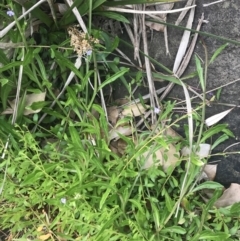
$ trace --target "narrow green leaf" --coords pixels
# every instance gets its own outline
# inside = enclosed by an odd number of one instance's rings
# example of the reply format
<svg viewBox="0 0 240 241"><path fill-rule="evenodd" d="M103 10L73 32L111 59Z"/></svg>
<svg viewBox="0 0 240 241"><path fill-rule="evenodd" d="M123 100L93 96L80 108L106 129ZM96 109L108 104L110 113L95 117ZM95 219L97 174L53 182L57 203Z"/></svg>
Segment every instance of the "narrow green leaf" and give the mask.
<svg viewBox="0 0 240 241"><path fill-rule="evenodd" d="M39 102L34 102L31 106L27 106L26 109L37 110L41 109L51 103L49 102L51 101L37 101Z"/></svg>
<svg viewBox="0 0 240 241"><path fill-rule="evenodd" d="M213 144L211 147L211 151L212 150L216 147L221 143L228 139L229 139L229 135L228 135L224 133L224 134L219 137Z"/></svg>
<svg viewBox="0 0 240 241"><path fill-rule="evenodd" d="M215 126L213 126L208 130L203 133L203 138L201 139L201 143L205 143L208 138L212 137L212 136L221 132L225 132L226 129L227 131L227 124L219 124Z"/></svg>
<svg viewBox="0 0 240 241"><path fill-rule="evenodd" d="M128 201L132 203L135 208L137 208L137 210L141 212L143 214L145 214L145 212L142 206L141 205L140 201L133 199L129 199Z"/></svg>
<svg viewBox="0 0 240 241"><path fill-rule="evenodd" d="M180 80L175 77L171 75L165 75L161 73L155 73L153 72L152 74L155 79L156 77L156 80L162 82L160 81L164 80L175 83L176 84L181 85Z"/></svg>
<svg viewBox="0 0 240 241"><path fill-rule="evenodd" d="M12 136L20 138L20 135L16 132L14 128L11 124L4 120L0 119L0 128L4 133L11 134Z"/></svg>
<svg viewBox="0 0 240 241"><path fill-rule="evenodd" d="M161 223L160 215L160 211L159 210L153 202L151 202L152 214L154 219L155 227L156 230L159 230Z"/></svg>
<svg viewBox="0 0 240 241"><path fill-rule="evenodd" d="M205 83L203 73L203 68L202 68L200 59L195 55L195 62L197 70L198 75L203 92L205 89Z"/></svg>
<svg viewBox="0 0 240 241"><path fill-rule="evenodd" d="M216 99L219 100L220 99L221 91L222 93L222 88L221 88L217 90Z"/></svg>
<svg viewBox="0 0 240 241"><path fill-rule="evenodd" d="M34 56L37 61L41 74L41 76L43 79L47 79L47 74L46 73L45 66L42 60L38 54L34 54L36 55Z"/></svg>
<svg viewBox="0 0 240 241"><path fill-rule="evenodd" d="M117 73L113 75L106 80L99 86L98 91L104 87L105 86L113 82L124 75L126 73L129 71L129 68L124 68Z"/></svg>
<svg viewBox="0 0 240 241"><path fill-rule="evenodd" d="M5 49L4 52L1 48L0 51L0 63L4 65L3 66L7 65L9 63L9 59L7 58L5 52L4 54Z"/></svg>
<svg viewBox="0 0 240 241"><path fill-rule="evenodd" d="M50 18L48 14L47 14L43 11L39 8L41 7L38 7L36 8L31 11L31 15L36 18L40 20L41 20L41 22L46 24L49 28L50 27L53 21L52 18ZM35 4L31 1L26 1L28 2L24 2L24 8L25 6L28 10L30 8Z"/></svg>
<svg viewBox="0 0 240 241"><path fill-rule="evenodd" d="M33 171L33 172L25 176L25 177L24 181L20 183L20 187L21 185L22 187L30 184L33 184L39 180L42 175L43 177L43 173L38 171Z"/></svg>
<svg viewBox="0 0 240 241"><path fill-rule="evenodd" d="M74 126L69 126L69 132L71 136L72 143L76 144L78 146L82 147L82 145L80 139L80 132L79 134Z"/></svg>
<svg viewBox="0 0 240 241"><path fill-rule="evenodd" d="M16 61L12 63L10 63L0 68L0 73L9 69L13 69L13 68L24 64L23 63L22 61Z"/></svg>
<svg viewBox="0 0 240 241"><path fill-rule="evenodd" d="M121 14L120 14L113 12L101 11L103 12L94 12L94 14L106 17L112 19L119 21L119 22L130 23L128 19Z"/></svg>
<svg viewBox="0 0 240 241"><path fill-rule="evenodd" d="M59 52L59 51L53 49L53 50L55 53L56 58L55 59L60 66L64 66L68 68L72 71L73 71L76 76L77 76L83 81L84 78L83 77L81 73L74 65L74 63L70 62L67 58L62 56Z"/></svg>
<svg viewBox="0 0 240 241"><path fill-rule="evenodd" d="M161 230L161 234L162 232L165 233L170 233L174 232L172 233L185 234L186 232L187 231L183 228L179 226L170 226L172 227L165 228Z"/></svg>
<svg viewBox="0 0 240 241"><path fill-rule="evenodd" d="M112 190L113 192L114 188L113 188L116 182L116 178L117 179L114 173L111 178L111 181L107 188L107 189L103 195L102 196L99 206L99 207L101 210L104 204L105 204L106 200L110 194Z"/></svg>
<svg viewBox="0 0 240 241"><path fill-rule="evenodd" d="M205 230L201 232L199 236L199 240L215 240L219 241L222 240L226 240L227 238L231 236L232 235L222 232L218 231L214 232L209 230Z"/></svg>
<svg viewBox="0 0 240 241"><path fill-rule="evenodd" d="M240 203L236 203L232 205L230 209L231 214L238 214L239 216L240 212Z"/></svg>
<svg viewBox="0 0 240 241"><path fill-rule="evenodd" d="M165 203L168 211L171 212L173 208L174 204L168 193L167 189L164 194L165 198Z"/></svg>
<svg viewBox="0 0 240 241"><path fill-rule="evenodd" d="M211 181L207 181L199 185L191 191L194 192L204 189L211 189L224 188L222 187L224 186L219 183Z"/></svg>
<svg viewBox="0 0 240 241"><path fill-rule="evenodd" d="M24 93L22 97L20 99L18 107L17 117L22 117L26 106L26 91L24 91Z"/></svg>
<svg viewBox="0 0 240 241"><path fill-rule="evenodd" d="M211 58L209 62L209 66L217 57L217 56L230 44L226 43L225 44L219 47L214 53Z"/></svg>
<svg viewBox="0 0 240 241"><path fill-rule="evenodd" d="M0 82L2 87L10 81L6 78L2 78L1 80L0 78Z"/></svg>

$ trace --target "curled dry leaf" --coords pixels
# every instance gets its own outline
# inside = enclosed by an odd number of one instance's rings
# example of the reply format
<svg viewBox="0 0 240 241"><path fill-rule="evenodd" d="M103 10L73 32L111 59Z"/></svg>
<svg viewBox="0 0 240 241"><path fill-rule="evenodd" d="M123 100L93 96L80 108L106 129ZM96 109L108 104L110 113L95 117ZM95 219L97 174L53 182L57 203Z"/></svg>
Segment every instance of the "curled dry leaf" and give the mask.
<svg viewBox="0 0 240 241"><path fill-rule="evenodd" d="M26 109L27 107L31 107L31 106L33 103L40 102L45 100L46 92L43 92L39 93L35 93L27 95L26 94L25 101L25 106L24 115L27 115L40 112L42 110L40 109L35 109L37 110L30 109ZM14 108L16 100L17 99L13 99L15 100L9 101L11 108L7 108L6 110L1 113L3 114L12 114L14 112Z"/></svg>
<svg viewBox="0 0 240 241"><path fill-rule="evenodd" d="M196 152L197 156L201 157L200 158L200 159L208 157L210 153L211 147L211 145L209 144L200 144L199 147L200 148L199 151ZM185 147L181 150L181 154L184 156L188 156L190 154L190 150L189 147Z"/></svg>
<svg viewBox="0 0 240 241"><path fill-rule="evenodd" d="M213 125L217 123L224 118L227 114L233 110L233 108L230 109L225 111L224 111L218 114L214 115L210 117L205 120L205 123L208 127Z"/></svg>
<svg viewBox="0 0 240 241"><path fill-rule="evenodd" d="M164 148L163 147L156 151L155 153L156 157L156 161L154 161L154 154L149 154L149 151L143 154L147 159L144 164L143 167L143 169L147 169L153 166L153 165L158 166L158 165L162 166L164 171L166 171L170 166L174 168L179 161L179 153L176 149L176 148L173 144L169 144L168 147L168 149ZM167 157L166 159L164 158Z"/></svg>
<svg viewBox="0 0 240 241"><path fill-rule="evenodd" d="M215 202L214 206L216 206L218 208L222 207L226 207L234 204L240 202L240 185L235 183L232 183L230 187L224 191L222 196Z"/></svg>

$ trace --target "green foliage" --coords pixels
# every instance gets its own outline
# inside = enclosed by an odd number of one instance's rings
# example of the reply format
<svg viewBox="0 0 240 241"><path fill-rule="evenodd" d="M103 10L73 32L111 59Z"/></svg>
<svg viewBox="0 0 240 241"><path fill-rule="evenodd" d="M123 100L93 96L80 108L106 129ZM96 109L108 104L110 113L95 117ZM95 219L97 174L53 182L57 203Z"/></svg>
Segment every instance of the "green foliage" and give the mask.
<svg viewBox="0 0 240 241"><path fill-rule="evenodd" d="M120 59L112 54L118 46L120 40L101 30L92 29L91 34L102 41L99 45L94 46L92 55L83 57L80 69L75 67L68 36L64 26L75 23L75 18L71 10L75 6L84 17L91 10L98 14L123 22L129 21L122 15L102 11L102 4L110 5L125 4L127 1L110 1L100 0L94 1L76 0L71 8L64 13L57 23L39 7L31 12L32 16L42 21L40 28L41 37L39 44L31 44L36 41L31 37L25 39L27 46L13 49L10 59L7 51L0 50L0 61L3 65L0 69L0 112L5 111L9 101L14 99L17 88L17 76L22 65L21 99L18 109L18 116L16 124L12 124L12 117L0 115L0 148L5 157L1 159L0 188L0 230L8 230L17 240L40 239L41 235L50 235L49 240L121 240L162 240L239 240L239 203L229 208L216 209L213 205L219 195L220 184L208 182L196 186L195 181L205 161L192 153L190 164L180 157L175 169L171 168L164 171L161 166L143 170L144 154L146 150L156 151L160 147L168 148L169 144L176 143L176 138L163 136L163 132L172 126L177 125L180 119L188 119L186 115L173 122L173 110L176 102L165 102L158 123L164 122L161 133L156 134L150 130L137 133L138 145L129 137L121 136L127 145L125 154L120 157L110 150L108 137L109 125L104 111L98 100L101 92L106 87L115 82L121 81L131 96L132 83L142 85L144 73L120 66ZM220 144L232 134L223 123L204 130L199 138L201 144L217 134L223 134L213 143L213 148ZM47 91L46 101L34 103L31 108L35 110L41 108L41 113L24 116L25 103L28 92L35 93ZM70 84L59 100L55 98L64 86L71 71L75 74L76 81ZM217 189L207 204L203 202L200 191L205 188ZM155 77L179 84L179 80L173 76L155 73ZM10 40L19 40L21 28L9 33ZM204 87L201 63L197 58L197 67L202 86ZM176 144L178 152L183 145L188 145L188 139ZM38 1L26 1L24 5L27 10ZM14 7L15 15L20 15L20 5ZM171 75L172 71L158 63L160 67ZM197 114L193 117L196 124L201 120ZM187 165L189 170L186 183L184 179ZM211 60L215 59L223 47L214 54ZM183 188L185 192L184 197L179 198ZM18 25L23 26L25 20L20 20ZM7 26L11 20L7 19L3 24ZM46 117L41 122L39 121L44 113ZM56 105L52 108L50 104L55 101ZM199 131L198 124L194 133ZM99 76L102 81L101 85L98 81ZM6 150L5 147L9 140L9 145ZM140 4L142 0L133 2ZM134 122L129 117L128 122ZM1 11L5 6L0 5ZM130 77L132 82L127 81Z"/></svg>

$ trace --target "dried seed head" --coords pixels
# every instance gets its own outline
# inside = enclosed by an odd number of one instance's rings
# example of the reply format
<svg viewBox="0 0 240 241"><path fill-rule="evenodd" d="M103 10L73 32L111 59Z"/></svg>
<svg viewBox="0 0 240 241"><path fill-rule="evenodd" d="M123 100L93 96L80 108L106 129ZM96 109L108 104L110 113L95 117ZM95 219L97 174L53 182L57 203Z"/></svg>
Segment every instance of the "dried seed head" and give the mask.
<svg viewBox="0 0 240 241"><path fill-rule="evenodd" d="M95 44L99 43L99 40L94 38L79 30L74 26L68 28L68 32L71 38L70 43L71 46L73 46L74 50L79 56L88 55L92 52L93 46Z"/></svg>

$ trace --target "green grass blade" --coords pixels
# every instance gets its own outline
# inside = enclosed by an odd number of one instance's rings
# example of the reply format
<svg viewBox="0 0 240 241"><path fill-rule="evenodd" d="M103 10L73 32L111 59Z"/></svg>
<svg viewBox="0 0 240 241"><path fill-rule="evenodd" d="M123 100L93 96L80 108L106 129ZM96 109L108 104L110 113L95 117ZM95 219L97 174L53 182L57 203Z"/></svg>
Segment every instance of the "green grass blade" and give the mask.
<svg viewBox="0 0 240 241"><path fill-rule="evenodd" d="M224 49L230 44L226 43L225 44L219 47L214 53L209 62L209 66L212 62L213 64L213 61L217 58L219 54L221 54Z"/></svg>
<svg viewBox="0 0 240 241"><path fill-rule="evenodd" d="M126 73L129 71L129 68L124 68L118 72L107 79L99 86L98 91L100 90L105 86L113 82L124 75Z"/></svg>

